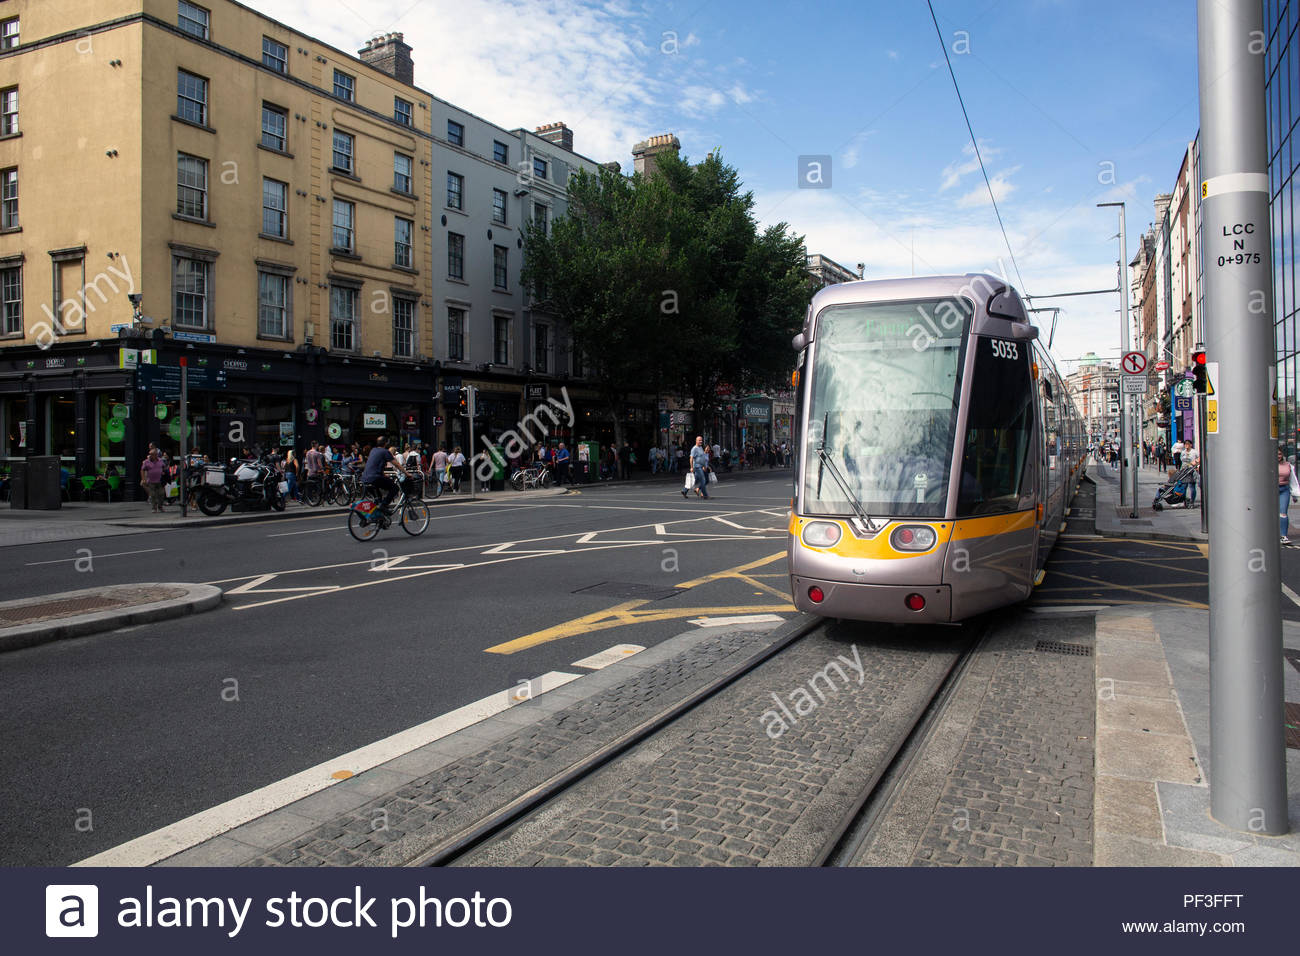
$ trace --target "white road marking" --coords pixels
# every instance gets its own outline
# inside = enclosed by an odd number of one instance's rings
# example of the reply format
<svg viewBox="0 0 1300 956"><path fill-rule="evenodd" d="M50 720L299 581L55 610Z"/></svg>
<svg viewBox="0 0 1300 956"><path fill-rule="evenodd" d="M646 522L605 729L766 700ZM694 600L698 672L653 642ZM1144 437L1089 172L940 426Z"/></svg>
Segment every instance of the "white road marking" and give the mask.
<svg viewBox="0 0 1300 956"><path fill-rule="evenodd" d="M691 619L687 622L702 627L724 626L738 624L756 624L760 623L779 624L785 620L781 617L773 614L760 614L756 615L750 615L723 617L704 617Z"/></svg>
<svg viewBox="0 0 1300 956"><path fill-rule="evenodd" d="M95 560L111 557L124 556L163 551L163 548L153 548L126 552L103 554L96 554L92 552L87 556ZM53 560L27 563L25 566L38 566L59 563L75 562L85 559L82 557L76 557Z"/></svg>
<svg viewBox="0 0 1300 956"><path fill-rule="evenodd" d="M342 523L323 528L272 534L267 534L267 538L274 538L335 531L347 531L347 512L340 512L332 515L322 517L342 518ZM430 521L455 519L504 512L506 508L499 508L489 511L480 511L436 516L431 514Z"/></svg>
<svg viewBox="0 0 1300 956"><path fill-rule="evenodd" d="M552 672L491 695L396 734L340 756L81 861L73 866L148 866L342 781L333 774L349 772L352 777L417 749L582 676L560 672Z"/></svg>
<svg viewBox="0 0 1300 956"><path fill-rule="evenodd" d="M1300 606L1300 595L1283 583L1281 586L1283 592L1292 602L1298 606Z"/></svg>
<svg viewBox="0 0 1300 956"><path fill-rule="evenodd" d="M572 667L579 667L594 670L598 670L627 657L645 650L643 646L631 644L620 644L606 650L572 663Z"/></svg>

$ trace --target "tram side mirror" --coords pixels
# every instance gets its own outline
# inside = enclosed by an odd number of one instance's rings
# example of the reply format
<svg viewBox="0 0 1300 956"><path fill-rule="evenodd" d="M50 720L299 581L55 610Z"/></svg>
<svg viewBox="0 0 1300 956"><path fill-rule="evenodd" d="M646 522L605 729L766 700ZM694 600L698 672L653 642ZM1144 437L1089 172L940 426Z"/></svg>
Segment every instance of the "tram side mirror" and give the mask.
<svg viewBox="0 0 1300 956"><path fill-rule="evenodd" d="M801 332L792 338L792 346L795 351L802 351L807 345L807 337L805 333Z"/></svg>
<svg viewBox="0 0 1300 956"><path fill-rule="evenodd" d="M1012 333L1013 338L1017 340L1036 340L1039 336L1040 330L1034 326L1017 324L1013 326Z"/></svg>

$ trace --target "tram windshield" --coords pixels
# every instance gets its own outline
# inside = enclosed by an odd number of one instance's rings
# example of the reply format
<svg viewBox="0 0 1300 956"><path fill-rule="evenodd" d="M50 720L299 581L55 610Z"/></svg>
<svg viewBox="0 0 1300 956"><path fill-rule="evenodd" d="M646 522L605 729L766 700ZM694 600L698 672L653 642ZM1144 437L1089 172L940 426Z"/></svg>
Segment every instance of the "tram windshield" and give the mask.
<svg viewBox="0 0 1300 956"><path fill-rule="evenodd" d="M959 399L962 346L972 309L964 298L905 302L832 306L819 314L810 378L810 396L804 455L803 508L807 514L848 515L857 510L833 472L837 471L864 511L871 516L944 517ZM818 452L823 450L834 467L828 467Z"/></svg>

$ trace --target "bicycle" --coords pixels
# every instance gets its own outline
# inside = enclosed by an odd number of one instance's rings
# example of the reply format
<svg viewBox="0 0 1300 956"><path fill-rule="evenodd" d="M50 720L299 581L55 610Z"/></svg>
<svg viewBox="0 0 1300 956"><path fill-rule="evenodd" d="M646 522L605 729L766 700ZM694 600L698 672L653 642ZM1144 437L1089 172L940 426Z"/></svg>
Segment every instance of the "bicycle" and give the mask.
<svg viewBox="0 0 1300 956"><path fill-rule="evenodd" d="M526 488L546 488L550 486L552 479L550 469L543 464L539 464L523 468L516 469L510 479L512 487L517 491L522 491Z"/></svg>
<svg viewBox="0 0 1300 956"><path fill-rule="evenodd" d="M418 536L427 529L430 519L429 508L422 499L411 493L414 489L414 482L409 477L399 481L399 493L388 511L383 511L380 504L381 492L369 483L361 489L361 500L349 511L348 530L355 539L362 542L372 540L384 527L389 527L394 516L400 516L399 522L404 532L412 536Z"/></svg>

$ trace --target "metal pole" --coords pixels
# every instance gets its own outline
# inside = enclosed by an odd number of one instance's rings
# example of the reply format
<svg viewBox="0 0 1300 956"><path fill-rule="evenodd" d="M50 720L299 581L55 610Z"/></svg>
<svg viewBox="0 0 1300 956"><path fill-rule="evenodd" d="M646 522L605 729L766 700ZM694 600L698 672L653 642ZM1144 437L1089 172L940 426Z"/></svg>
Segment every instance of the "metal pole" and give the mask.
<svg viewBox="0 0 1300 956"><path fill-rule="evenodd" d="M1200 489L1201 533L1208 533L1209 492L1206 438L1206 397L1202 394L1198 399L1198 442L1197 447L1201 456Z"/></svg>
<svg viewBox="0 0 1300 956"><path fill-rule="evenodd" d="M1130 517L1136 518L1136 470L1130 457L1132 446L1131 425L1132 417L1129 398L1122 390L1122 363L1121 359L1120 422L1118 432L1121 445L1120 454L1120 505L1130 504L1132 511ZM1126 242L1125 204L1121 202L1096 204L1100 207L1119 207L1119 227L1120 255L1118 281L1121 298L1120 314L1122 355L1131 351L1128 317L1129 307L1128 294ZM1131 499L1127 490L1130 480L1130 473L1132 486Z"/></svg>
<svg viewBox="0 0 1300 956"><path fill-rule="evenodd" d="M467 385L467 392L466 396L467 402L469 445L472 453L466 459L469 472L470 496L471 500L476 500L476 489L477 475L472 463L475 457L474 432L474 419L476 412L476 387Z"/></svg>
<svg viewBox="0 0 1300 956"><path fill-rule="evenodd" d="M180 414L181 426L180 449L179 492L181 502L182 517L187 517L187 493L186 478L188 451L188 401L187 382L188 378L187 357L182 355L179 360L180 364Z"/></svg>
<svg viewBox="0 0 1300 956"><path fill-rule="evenodd" d="M1217 501L1210 517L1209 588L1209 649L1211 814L1219 823L1244 831L1277 835L1288 832L1280 604L1279 536L1268 374L1274 363L1273 296L1262 52L1256 39L1262 35L1262 7L1258 0L1198 0L1198 34L1205 304L1204 323L1206 348L1219 367L1217 432L1207 436L1214 448L1203 450Z"/></svg>

